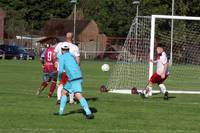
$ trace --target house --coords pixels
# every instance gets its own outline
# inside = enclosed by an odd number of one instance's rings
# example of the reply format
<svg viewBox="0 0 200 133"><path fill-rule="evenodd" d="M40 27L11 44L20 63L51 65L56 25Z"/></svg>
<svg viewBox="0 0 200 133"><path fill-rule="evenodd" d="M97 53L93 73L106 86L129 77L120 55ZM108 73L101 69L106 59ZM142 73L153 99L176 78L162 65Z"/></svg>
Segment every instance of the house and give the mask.
<svg viewBox="0 0 200 133"><path fill-rule="evenodd" d="M4 36L4 19L6 15L7 14L3 11L4 10L0 8L0 42L3 40Z"/></svg>
<svg viewBox="0 0 200 133"><path fill-rule="evenodd" d="M81 19L83 20L77 20L76 23L76 42L78 42L79 48L83 51L102 51L105 49L106 43L106 37L104 34L100 34L99 29L95 21L93 20L85 20ZM72 32L73 34L74 26L74 22L73 20L58 18L51 18L46 24L42 31L43 35L43 36L47 36L62 37L64 38L67 32Z"/></svg>

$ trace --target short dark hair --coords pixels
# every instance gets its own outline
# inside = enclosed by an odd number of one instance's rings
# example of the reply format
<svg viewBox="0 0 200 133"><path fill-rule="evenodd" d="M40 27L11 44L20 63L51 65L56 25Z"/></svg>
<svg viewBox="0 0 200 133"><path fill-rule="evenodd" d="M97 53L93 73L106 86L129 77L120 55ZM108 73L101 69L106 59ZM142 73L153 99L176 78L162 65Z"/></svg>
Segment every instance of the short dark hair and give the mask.
<svg viewBox="0 0 200 133"><path fill-rule="evenodd" d="M158 43L156 47L159 47L165 49L166 46L161 43Z"/></svg>
<svg viewBox="0 0 200 133"><path fill-rule="evenodd" d="M65 49L61 48L62 51L69 51L69 49Z"/></svg>

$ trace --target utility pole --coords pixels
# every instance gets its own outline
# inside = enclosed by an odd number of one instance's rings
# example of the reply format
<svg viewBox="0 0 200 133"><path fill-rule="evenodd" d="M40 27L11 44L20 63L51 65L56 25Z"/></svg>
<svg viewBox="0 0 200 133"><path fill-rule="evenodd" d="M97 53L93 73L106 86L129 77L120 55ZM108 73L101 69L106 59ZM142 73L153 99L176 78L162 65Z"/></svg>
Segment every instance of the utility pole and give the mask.
<svg viewBox="0 0 200 133"><path fill-rule="evenodd" d="M136 33L135 40L136 40L136 44L137 46L137 41L138 31L137 33L138 27L138 21L139 7L140 1L138 0L134 0L133 3L134 6L135 4L136 8L136 31L135 29Z"/></svg>
<svg viewBox="0 0 200 133"><path fill-rule="evenodd" d="M75 45L76 41L76 16L77 4L77 0L72 0L70 1L73 5L74 3L74 12L73 10L74 14L74 32L73 30L74 42L73 42Z"/></svg>

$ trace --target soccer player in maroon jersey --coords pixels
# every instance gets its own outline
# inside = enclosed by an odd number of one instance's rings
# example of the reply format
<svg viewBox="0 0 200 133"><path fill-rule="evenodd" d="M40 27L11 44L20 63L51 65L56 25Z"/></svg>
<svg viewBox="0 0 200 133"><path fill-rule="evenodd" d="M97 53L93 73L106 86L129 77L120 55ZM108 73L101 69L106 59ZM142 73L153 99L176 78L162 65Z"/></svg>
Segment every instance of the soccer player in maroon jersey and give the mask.
<svg viewBox="0 0 200 133"><path fill-rule="evenodd" d="M52 95L56 87L57 75L57 68L55 67L56 65L55 66L56 58L54 52L55 47L53 43L48 45L50 46L46 48L42 56L41 55L41 60L43 57L43 61L41 61L43 70L43 82L42 82L40 87L37 92L37 95L41 95L39 94L48 86L48 82L51 82L50 89L48 96L49 99Z"/></svg>

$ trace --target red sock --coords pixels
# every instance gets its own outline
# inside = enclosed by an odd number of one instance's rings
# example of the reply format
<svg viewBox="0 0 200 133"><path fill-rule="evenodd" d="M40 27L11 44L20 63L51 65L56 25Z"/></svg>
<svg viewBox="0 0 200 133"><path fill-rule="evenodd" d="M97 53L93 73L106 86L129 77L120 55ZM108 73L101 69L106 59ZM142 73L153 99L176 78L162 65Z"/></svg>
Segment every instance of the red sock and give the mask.
<svg viewBox="0 0 200 133"><path fill-rule="evenodd" d="M41 85L42 90L43 89L47 87L48 83L47 82L43 82Z"/></svg>
<svg viewBox="0 0 200 133"><path fill-rule="evenodd" d="M56 87L56 83L57 82L53 81L52 80L49 93L49 97L51 97Z"/></svg>

